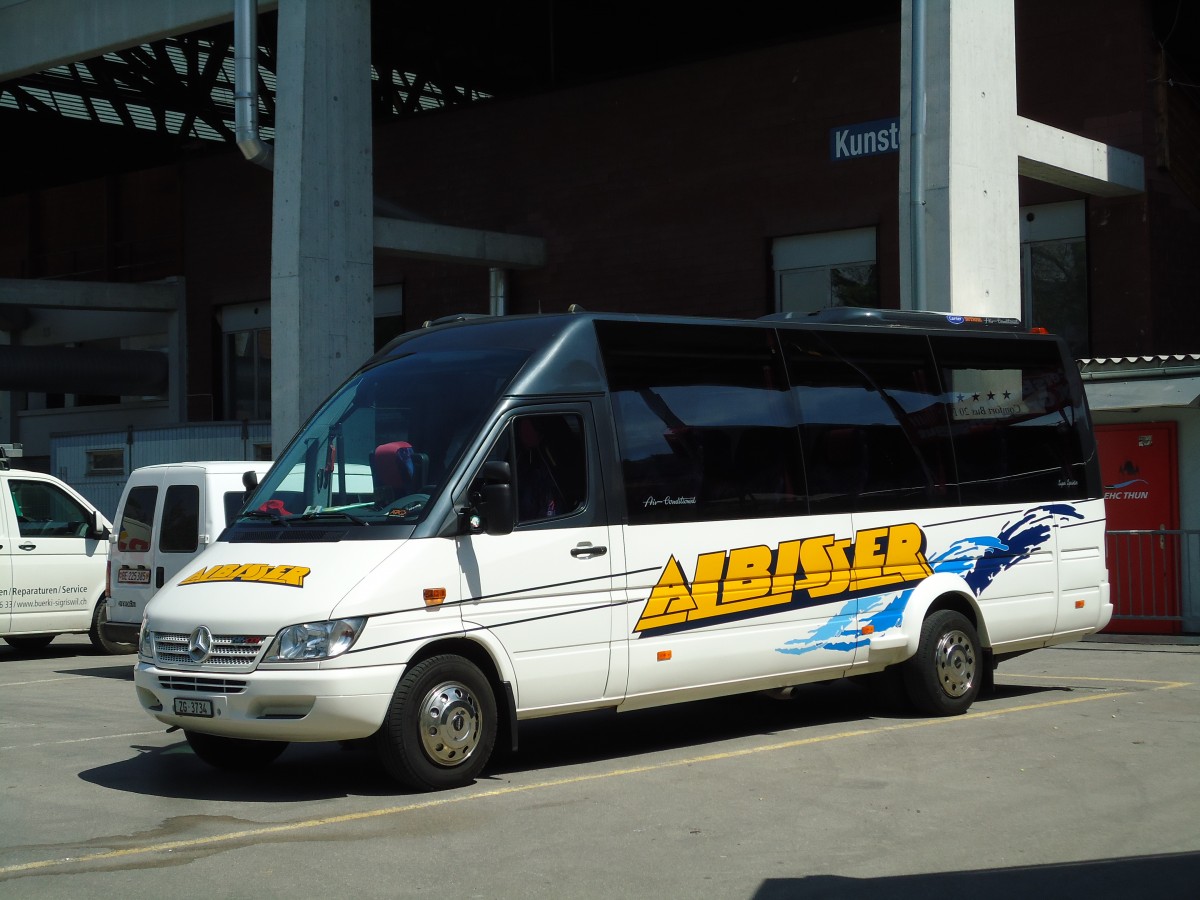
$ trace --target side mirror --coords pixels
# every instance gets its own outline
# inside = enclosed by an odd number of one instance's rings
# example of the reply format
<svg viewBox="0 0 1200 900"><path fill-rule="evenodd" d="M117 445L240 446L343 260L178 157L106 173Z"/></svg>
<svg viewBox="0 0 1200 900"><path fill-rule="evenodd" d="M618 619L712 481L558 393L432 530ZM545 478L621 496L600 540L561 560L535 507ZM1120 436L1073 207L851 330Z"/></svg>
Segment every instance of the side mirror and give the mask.
<svg viewBox="0 0 1200 900"><path fill-rule="evenodd" d="M90 510L87 515L88 533L88 537L92 539L105 541L109 540L112 534L111 530L108 525L101 522L99 513L95 510Z"/></svg>
<svg viewBox="0 0 1200 900"><path fill-rule="evenodd" d="M472 488L471 497L473 508L467 518L469 531L478 531L497 536L511 533L515 525L515 505L512 487L511 467L507 461L489 461L484 464Z"/></svg>

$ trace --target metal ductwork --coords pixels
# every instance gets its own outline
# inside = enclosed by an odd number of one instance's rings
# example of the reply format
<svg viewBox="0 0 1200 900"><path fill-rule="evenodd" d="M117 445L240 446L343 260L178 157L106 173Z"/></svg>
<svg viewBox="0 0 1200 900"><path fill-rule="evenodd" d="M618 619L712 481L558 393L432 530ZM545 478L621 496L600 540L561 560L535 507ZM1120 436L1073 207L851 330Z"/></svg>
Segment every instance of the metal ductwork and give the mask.
<svg viewBox="0 0 1200 900"><path fill-rule="evenodd" d="M166 395L169 383L169 362L166 354L158 351L117 351L80 348L7 346L0 348L0 390L36 392L123 396L151 396Z"/></svg>
<svg viewBox="0 0 1200 900"><path fill-rule="evenodd" d="M256 0L235 0L234 16L235 70L235 89L234 96L236 141L245 158L268 169L273 169L273 147L260 138L258 115L258 70L257 66L258 46L257 33L258 13Z"/></svg>

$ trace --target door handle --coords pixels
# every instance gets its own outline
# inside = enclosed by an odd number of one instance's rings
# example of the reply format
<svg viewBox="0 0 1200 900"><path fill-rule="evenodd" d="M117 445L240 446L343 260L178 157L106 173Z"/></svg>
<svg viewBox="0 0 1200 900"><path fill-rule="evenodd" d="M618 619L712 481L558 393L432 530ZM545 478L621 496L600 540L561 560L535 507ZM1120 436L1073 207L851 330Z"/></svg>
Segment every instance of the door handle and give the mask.
<svg viewBox="0 0 1200 900"><path fill-rule="evenodd" d="M571 555L576 558L585 559L602 556L608 552L606 546L596 546L589 544L582 544L570 550Z"/></svg>
<svg viewBox="0 0 1200 900"><path fill-rule="evenodd" d="M35 544L21 544L23 545L18 545L20 549L27 551L31 551L37 548Z"/></svg>

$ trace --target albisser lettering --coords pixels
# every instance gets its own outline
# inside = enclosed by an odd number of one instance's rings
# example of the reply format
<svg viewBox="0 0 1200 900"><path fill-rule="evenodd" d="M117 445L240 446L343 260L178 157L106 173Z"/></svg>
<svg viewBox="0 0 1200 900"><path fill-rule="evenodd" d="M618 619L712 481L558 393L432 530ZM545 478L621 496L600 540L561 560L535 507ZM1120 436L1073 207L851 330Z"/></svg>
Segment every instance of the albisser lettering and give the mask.
<svg viewBox="0 0 1200 900"><path fill-rule="evenodd" d="M749 613L787 604L807 606L845 595L900 588L917 582L932 573L924 554L925 536L916 524L907 523L859 531L853 540L829 535L783 542L773 551L766 544L700 554L689 582L674 555L669 559L650 595L634 630L639 633L709 618Z"/></svg>
<svg viewBox="0 0 1200 900"><path fill-rule="evenodd" d="M180 585L222 582L251 582L298 587L303 587L304 578L312 571L307 567L287 565L253 564L231 563L200 569L181 581Z"/></svg>

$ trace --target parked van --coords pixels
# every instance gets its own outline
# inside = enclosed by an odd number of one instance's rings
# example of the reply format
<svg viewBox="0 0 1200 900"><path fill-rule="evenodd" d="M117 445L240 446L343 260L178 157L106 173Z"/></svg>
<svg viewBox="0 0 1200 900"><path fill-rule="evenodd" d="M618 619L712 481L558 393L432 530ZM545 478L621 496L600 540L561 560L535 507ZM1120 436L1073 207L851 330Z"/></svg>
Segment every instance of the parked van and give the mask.
<svg viewBox="0 0 1200 900"><path fill-rule="evenodd" d="M1112 614L1105 563L1105 511L1094 437L1079 372L1060 338L1021 331L1020 321L843 309L811 318L746 321L587 313L464 320L406 333L375 355L311 416L223 536L164 586L146 611L135 672L136 696L149 715L184 733L195 754L213 765L242 768L268 763L291 741L371 740L386 771L410 787L434 789L466 784L481 772L497 740L514 742L522 720L600 708L622 711L749 691L781 692L808 682L869 675L927 715L955 715L968 710L998 662L1036 648L1072 641L1105 627ZM355 485L356 473L370 472L370 492Z"/></svg>
<svg viewBox="0 0 1200 900"><path fill-rule="evenodd" d="M111 524L88 500L64 482L47 474L10 468L7 457L0 451L0 635L9 645L22 650L36 650L47 646L58 634L87 634L96 648L108 653L131 653L135 648L136 634L123 643L112 642L103 635L105 576Z"/></svg>
<svg viewBox="0 0 1200 900"><path fill-rule="evenodd" d="M147 602L171 578L217 538L241 510L249 491L270 468L270 461L205 461L150 465L134 469L126 483L116 511L117 526L109 553L107 617L101 629L107 640L135 644Z"/></svg>

